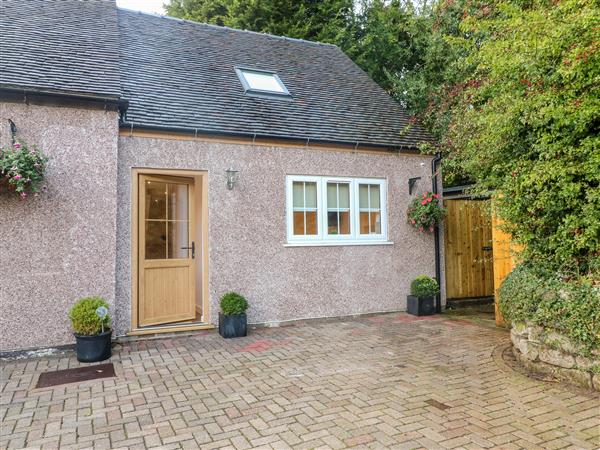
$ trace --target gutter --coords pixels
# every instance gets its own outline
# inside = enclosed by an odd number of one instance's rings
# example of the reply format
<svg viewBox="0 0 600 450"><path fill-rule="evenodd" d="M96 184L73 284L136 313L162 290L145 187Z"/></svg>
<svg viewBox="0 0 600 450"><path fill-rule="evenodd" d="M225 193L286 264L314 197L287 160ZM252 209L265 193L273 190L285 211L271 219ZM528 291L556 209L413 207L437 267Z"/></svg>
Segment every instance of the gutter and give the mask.
<svg viewBox="0 0 600 450"><path fill-rule="evenodd" d="M440 243L440 229L436 224L434 232L434 242L435 264L435 276L440 286L440 292L436 296L435 303L436 313L442 313L441 300L441 266ZM436 195L438 192L438 181L437 172L438 166L442 159L441 153L437 153L431 163L432 179L432 192Z"/></svg>
<svg viewBox="0 0 600 450"><path fill-rule="evenodd" d="M230 132L202 129L194 129L182 127L177 127L153 125L135 125L134 123L128 122L122 116L120 126L120 130L131 130L133 135L133 130L155 131L184 134L197 137L201 135L215 136L250 139L254 142L258 139L267 140L281 140L296 143L301 143L307 146L311 144L332 145L340 145L350 147L356 150L359 148L374 149L379 149L389 151L395 151L399 153L410 153L421 154L417 146L399 145L372 144L364 142L339 141L313 138L297 138L286 136L238 132Z"/></svg>
<svg viewBox="0 0 600 450"><path fill-rule="evenodd" d="M0 86L0 100L7 101L29 103L46 103L61 104L67 106L82 106L101 107L105 109L114 109L123 113L127 110L129 101L118 96L89 94L47 89L23 88L18 88L4 85L6 86Z"/></svg>

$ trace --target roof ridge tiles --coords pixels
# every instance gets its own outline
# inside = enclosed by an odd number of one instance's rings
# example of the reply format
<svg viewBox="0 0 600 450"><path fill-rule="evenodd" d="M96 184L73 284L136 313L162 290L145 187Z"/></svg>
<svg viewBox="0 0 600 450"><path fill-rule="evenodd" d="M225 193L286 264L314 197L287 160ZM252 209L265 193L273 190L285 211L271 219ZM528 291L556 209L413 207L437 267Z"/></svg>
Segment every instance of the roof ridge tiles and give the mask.
<svg viewBox="0 0 600 450"><path fill-rule="evenodd" d="M219 30L223 30L227 31L252 34L280 40L289 41L322 46L328 46L336 48L340 48L336 44L307 40L299 38L294 38L249 30L245 29L238 29L227 26L222 26L213 24L178 18L166 15L129 9L128 8L118 7L119 10L131 13L150 16L157 18L175 21L175 22L186 23L193 25L210 27Z"/></svg>

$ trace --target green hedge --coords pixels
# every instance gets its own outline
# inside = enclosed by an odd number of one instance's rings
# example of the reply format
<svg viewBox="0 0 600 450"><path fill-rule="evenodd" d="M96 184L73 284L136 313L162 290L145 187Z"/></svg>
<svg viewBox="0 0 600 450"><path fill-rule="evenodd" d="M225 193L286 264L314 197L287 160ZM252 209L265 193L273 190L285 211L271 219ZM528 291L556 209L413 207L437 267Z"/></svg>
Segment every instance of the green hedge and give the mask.
<svg viewBox="0 0 600 450"><path fill-rule="evenodd" d="M572 339L575 343L579 344L585 353L595 349L600 349L600 287L592 284L589 280L581 279L563 280L559 274L529 265L522 264L513 270L504 281L500 289L500 309L505 319L509 322L520 322L527 323L557 330Z"/></svg>

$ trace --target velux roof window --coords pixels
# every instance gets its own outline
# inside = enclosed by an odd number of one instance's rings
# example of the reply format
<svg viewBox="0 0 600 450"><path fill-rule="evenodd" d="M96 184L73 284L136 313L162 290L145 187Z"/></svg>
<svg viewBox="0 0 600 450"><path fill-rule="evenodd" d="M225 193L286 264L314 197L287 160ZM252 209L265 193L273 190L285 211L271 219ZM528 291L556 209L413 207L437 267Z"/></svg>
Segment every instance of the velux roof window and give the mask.
<svg viewBox="0 0 600 450"><path fill-rule="evenodd" d="M245 93L250 95L265 96L270 96L282 98L291 98L291 95L277 74L273 72L239 67L236 67L235 70L243 86Z"/></svg>

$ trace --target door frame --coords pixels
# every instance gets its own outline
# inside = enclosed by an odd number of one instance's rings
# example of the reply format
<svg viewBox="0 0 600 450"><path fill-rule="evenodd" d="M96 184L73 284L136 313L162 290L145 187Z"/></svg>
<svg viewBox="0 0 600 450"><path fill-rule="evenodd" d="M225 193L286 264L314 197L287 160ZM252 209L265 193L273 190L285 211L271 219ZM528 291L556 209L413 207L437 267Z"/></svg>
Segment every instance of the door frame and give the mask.
<svg viewBox="0 0 600 450"><path fill-rule="evenodd" d="M210 328L215 328L210 322L209 276L208 233L208 171L147 168L133 168L131 172L131 254L131 319L129 335L151 334L164 332L187 331ZM196 191L201 190L200 195L196 194L200 199L201 203L199 211L200 215L198 219L200 223L200 234L196 238L202 242L198 246L198 255L197 260L202 269L202 273L198 275L202 282L202 288L196 295L200 294L202 299L203 322L188 324L171 324L151 326L140 328L138 320L139 290L139 179L140 175L149 175L193 178Z"/></svg>

